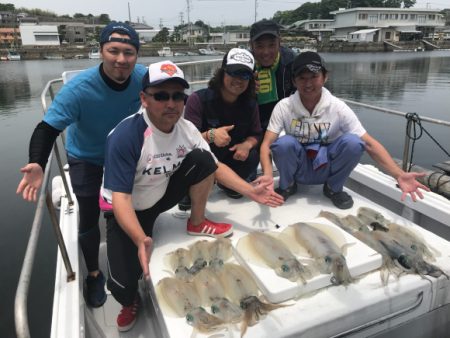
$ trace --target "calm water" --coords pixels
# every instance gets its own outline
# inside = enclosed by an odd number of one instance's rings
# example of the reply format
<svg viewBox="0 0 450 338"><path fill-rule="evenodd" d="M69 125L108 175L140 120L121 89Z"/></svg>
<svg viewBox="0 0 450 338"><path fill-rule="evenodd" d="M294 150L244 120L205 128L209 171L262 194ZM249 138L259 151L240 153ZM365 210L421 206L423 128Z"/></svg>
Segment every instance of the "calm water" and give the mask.
<svg viewBox="0 0 450 338"><path fill-rule="evenodd" d="M13 310L15 292L34 211L32 204L26 203L14 193L21 176L19 168L27 162L29 138L35 126L43 118L40 97L42 89L49 80L61 76L62 71L86 68L96 64L97 60L47 60L43 61L0 62L0 216L0 300L0 337L15 337ZM337 96L401 111L409 112L450 121L450 50L441 52L352 54L323 54L330 71L330 77L326 86ZM49 336L56 246L50 223L46 218L40 237L29 301L29 319L33 338ZM379 139L395 157L401 159L406 119L368 110L355 108L369 133ZM449 158L424 136L416 145L415 162L426 167ZM215 67L208 65L183 67L190 80L209 79ZM449 151L450 143L448 128L424 125ZM147 64L160 58L141 58L140 62Z"/></svg>

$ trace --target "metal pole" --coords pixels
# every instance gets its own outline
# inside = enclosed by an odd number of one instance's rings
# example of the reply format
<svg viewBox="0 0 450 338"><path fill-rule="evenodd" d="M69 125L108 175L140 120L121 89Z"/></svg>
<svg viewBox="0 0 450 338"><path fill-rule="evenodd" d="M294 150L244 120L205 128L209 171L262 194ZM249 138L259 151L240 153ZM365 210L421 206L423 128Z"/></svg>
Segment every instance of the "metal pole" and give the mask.
<svg viewBox="0 0 450 338"><path fill-rule="evenodd" d="M405 136L405 140L403 152L403 157L402 168L404 171L408 171L409 156L410 140L409 136L411 132L412 124L407 122L407 128Z"/></svg>
<svg viewBox="0 0 450 338"><path fill-rule="evenodd" d="M60 251L67 273L67 283L75 280L76 275L72 268L69 256L68 255L63 236L62 235L61 230L59 226L56 213L52 201L50 194L47 191L46 198L46 202L49 212L56 238Z"/></svg>
<svg viewBox="0 0 450 338"><path fill-rule="evenodd" d="M54 151L57 162L61 176L68 201L68 202L71 207L74 203L71 195L70 192L65 173L64 169L62 165L61 157L60 156L59 149L56 142L54 144Z"/></svg>
<svg viewBox="0 0 450 338"><path fill-rule="evenodd" d="M18 338L30 338L28 319L27 302L32 271L41 227L44 210L45 210L44 205L45 195L48 188L49 174L52 161L52 156L50 154L47 167L45 171L39 198L37 203L35 216L33 221L22 267L18 283L15 299L14 309L16 332Z"/></svg>

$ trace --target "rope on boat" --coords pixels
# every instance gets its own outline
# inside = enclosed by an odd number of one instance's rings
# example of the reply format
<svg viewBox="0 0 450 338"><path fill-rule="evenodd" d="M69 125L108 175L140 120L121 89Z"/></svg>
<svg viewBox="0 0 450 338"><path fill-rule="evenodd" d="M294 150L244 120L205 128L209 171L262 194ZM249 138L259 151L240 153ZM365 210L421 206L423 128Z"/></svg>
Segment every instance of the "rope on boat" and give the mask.
<svg viewBox="0 0 450 338"><path fill-rule="evenodd" d="M411 153L410 157L409 164L408 172L411 171L411 167L413 162L414 150L415 142L421 138L424 132L428 135L433 142L450 158L450 153L444 149L444 147L424 128L421 122L421 119L417 113L408 113L404 116L407 120L406 131L406 136L412 140Z"/></svg>
<svg viewBox="0 0 450 338"><path fill-rule="evenodd" d="M413 166L414 149L415 143L418 140L423 136L423 133L426 133L435 144L450 158L450 153L444 149L444 148L423 126L420 118L417 113L407 113L405 117L407 119L406 134L408 138L412 140L411 151L409 162L408 172L410 172ZM438 193L442 193L441 189L445 185L450 182L445 172L436 171L426 176L426 184L433 192Z"/></svg>
<svg viewBox="0 0 450 338"><path fill-rule="evenodd" d="M430 187L431 191L432 191L439 194L441 193L443 194L441 190L446 184L450 182L450 179L446 180L445 180L441 182L441 179L445 178L449 178L448 177L445 173L439 172L435 172L431 173L427 178L427 186ZM432 182L434 178L434 176L438 176L434 186Z"/></svg>

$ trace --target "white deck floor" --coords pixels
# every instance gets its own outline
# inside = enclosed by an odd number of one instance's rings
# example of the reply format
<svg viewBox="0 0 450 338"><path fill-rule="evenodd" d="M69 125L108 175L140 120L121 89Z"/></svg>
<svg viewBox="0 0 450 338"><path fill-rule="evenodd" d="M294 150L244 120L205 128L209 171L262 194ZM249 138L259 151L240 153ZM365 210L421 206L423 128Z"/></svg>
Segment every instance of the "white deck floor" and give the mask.
<svg viewBox="0 0 450 338"><path fill-rule="evenodd" d="M307 294L296 300L287 301L291 306L275 310L254 326L249 328L245 337L331 337L360 326L362 328L354 336L364 337L378 333L424 315L435 308L450 303L450 283L444 276L437 279L430 277L431 282L415 275L402 276L398 281L391 277L388 287L383 287L380 280L379 270L363 275L357 282L347 286L332 286ZM435 263L450 274L450 243L380 206L353 191L349 191L355 202L354 208L344 211L337 209L322 193L322 186L300 186L297 194L291 197L281 208L271 208L252 202L245 198L238 200L228 199L224 193L217 189L213 191L207 205L207 216L213 220L229 222L234 225L234 233L231 238L234 244L242 236L251 231L262 230L276 231L290 224L301 221L314 220L322 209L342 214L355 213L359 206L368 206L381 212L384 216L398 223L411 226L418 230L433 247L443 253ZM134 328L127 333L119 333L114 324L120 307L109 294L107 303L101 309L88 309L97 324L86 323L87 337L101 337L100 333L92 331L96 324L103 330L105 337L191 337L192 329L183 318L174 318L162 314L156 315L150 299L144 299L144 310L140 314ZM186 220L173 216L179 210L175 207L158 218L153 234L154 246L150 267L152 281L155 285L162 277L171 276L163 262L163 257L169 252L179 247L185 247L203 237L193 237L186 234ZM216 333L212 337L240 337L239 330L237 326L233 331ZM378 320L386 316L386 319L377 325L364 328L367 323ZM411 337L422 337L421 332L417 331ZM196 337L207 337L199 333ZM160 328L156 319L162 323ZM393 314L398 314L390 319Z"/></svg>

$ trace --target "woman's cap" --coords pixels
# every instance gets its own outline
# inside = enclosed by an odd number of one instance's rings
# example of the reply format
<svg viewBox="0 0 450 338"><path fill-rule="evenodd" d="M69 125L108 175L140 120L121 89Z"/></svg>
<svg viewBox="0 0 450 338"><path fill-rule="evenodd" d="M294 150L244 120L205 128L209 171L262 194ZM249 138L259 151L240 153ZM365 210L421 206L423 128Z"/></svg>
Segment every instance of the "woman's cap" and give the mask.
<svg viewBox="0 0 450 338"><path fill-rule="evenodd" d="M237 48L233 48L223 57L222 67L228 72L233 72L245 70L253 73L255 66L255 61L252 53L245 49Z"/></svg>

